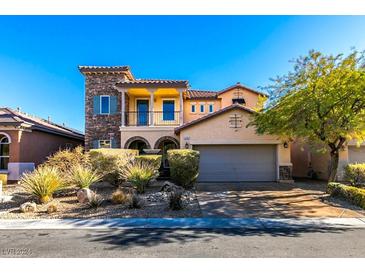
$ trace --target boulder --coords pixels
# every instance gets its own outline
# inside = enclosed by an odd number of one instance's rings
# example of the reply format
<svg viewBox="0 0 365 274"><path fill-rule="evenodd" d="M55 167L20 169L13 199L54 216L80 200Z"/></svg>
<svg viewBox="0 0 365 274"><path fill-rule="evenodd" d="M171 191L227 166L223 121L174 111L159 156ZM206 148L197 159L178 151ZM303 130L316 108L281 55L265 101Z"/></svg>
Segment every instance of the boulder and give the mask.
<svg viewBox="0 0 365 274"><path fill-rule="evenodd" d="M32 202L25 202L27 203L23 203L20 207L20 211L24 213L35 212L37 208L36 203Z"/></svg>
<svg viewBox="0 0 365 274"><path fill-rule="evenodd" d="M92 198L93 192L88 188L83 188L77 191L77 196L79 203L80 203L84 204L89 202Z"/></svg>
<svg viewBox="0 0 365 274"><path fill-rule="evenodd" d="M185 189L180 186L176 185L168 181L165 181L163 185L160 190L162 192L183 192L184 190Z"/></svg>

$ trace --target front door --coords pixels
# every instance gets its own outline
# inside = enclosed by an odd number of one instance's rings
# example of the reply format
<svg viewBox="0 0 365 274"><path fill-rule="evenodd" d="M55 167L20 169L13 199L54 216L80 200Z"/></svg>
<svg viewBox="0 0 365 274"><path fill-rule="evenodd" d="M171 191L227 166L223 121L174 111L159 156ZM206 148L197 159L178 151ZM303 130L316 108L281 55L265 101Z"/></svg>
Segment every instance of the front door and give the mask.
<svg viewBox="0 0 365 274"><path fill-rule="evenodd" d="M140 126L144 126L148 125L148 111L149 107L148 100L137 100L137 125Z"/></svg>

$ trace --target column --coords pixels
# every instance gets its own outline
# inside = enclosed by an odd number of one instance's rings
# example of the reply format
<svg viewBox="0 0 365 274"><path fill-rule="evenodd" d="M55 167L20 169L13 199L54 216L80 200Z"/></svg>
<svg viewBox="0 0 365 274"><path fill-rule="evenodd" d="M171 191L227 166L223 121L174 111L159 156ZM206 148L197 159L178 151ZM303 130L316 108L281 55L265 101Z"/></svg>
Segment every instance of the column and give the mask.
<svg viewBox="0 0 365 274"><path fill-rule="evenodd" d="M183 95L184 89L179 89L179 106L180 110L179 115L180 125L183 125L183 108L184 110L183 105Z"/></svg>
<svg viewBox="0 0 365 274"><path fill-rule="evenodd" d="M125 109L125 89L121 89L121 126L124 127L125 127L126 110Z"/></svg>
<svg viewBox="0 0 365 274"><path fill-rule="evenodd" d="M149 89L150 95L149 112L150 123L149 124L150 126L154 126L154 97L155 89Z"/></svg>

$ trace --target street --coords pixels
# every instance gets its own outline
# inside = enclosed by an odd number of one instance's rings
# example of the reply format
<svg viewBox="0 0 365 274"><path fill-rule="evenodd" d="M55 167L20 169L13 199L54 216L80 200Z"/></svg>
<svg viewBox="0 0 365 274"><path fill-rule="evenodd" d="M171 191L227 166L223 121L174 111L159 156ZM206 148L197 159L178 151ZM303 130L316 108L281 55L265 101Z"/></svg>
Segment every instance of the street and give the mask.
<svg viewBox="0 0 365 274"><path fill-rule="evenodd" d="M43 230L0 230L0 257L148 257L279 257L365 257L365 228L317 228L277 229L191 229L187 230L179 229L97 229Z"/></svg>

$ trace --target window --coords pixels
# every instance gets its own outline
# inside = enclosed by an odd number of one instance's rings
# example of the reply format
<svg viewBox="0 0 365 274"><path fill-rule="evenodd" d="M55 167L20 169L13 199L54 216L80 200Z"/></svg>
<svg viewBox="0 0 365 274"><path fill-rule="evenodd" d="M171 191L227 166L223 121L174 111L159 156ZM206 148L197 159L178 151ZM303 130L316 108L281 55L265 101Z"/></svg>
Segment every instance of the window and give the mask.
<svg viewBox="0 0 365 274"><path fill-rule="evenodd" d="M0 135L0 170L5 170L8 168L9 158L9 146L10 142L9 138L3 135Z"/></svg>
<svg viewBox="0 0 365 274"><path fill-rule="evenodd" d="M201 103L200 106L200 112L203 113L205 112L205 107L204 103Z"/></svg>
<svg viewBox="0 0 365 274"><path fill-rule="evenodd" d="M99 148L111 148L111 140L99 140Z"/></svg>
<svg viewBox="0 0 365 274"><path fill-rule="evenodd" d="M210 103L212 104L209 104L208 110L209 112L210 113L214 112L214 104Z"/></svg>
<svg viewBox="0 0 365 274"><path fill-rule="evenodd" d="M110 96L104 95L102 96L100 96L100 113L103 114L110 114Z"/></svg>
<svg viewBox="0 0 365 274"><path fill-rule="evenodd" d="M175 120L174 117L175 101L173 100L164 100L163 103L163 119L164 121L168 121Z"/></svg>
<svg viewBox="0 0 365 274"><path fill-rule="evenodd" d="M191 104L191 113L195 113L196 111L196 105L195 104Z"/></svg>

